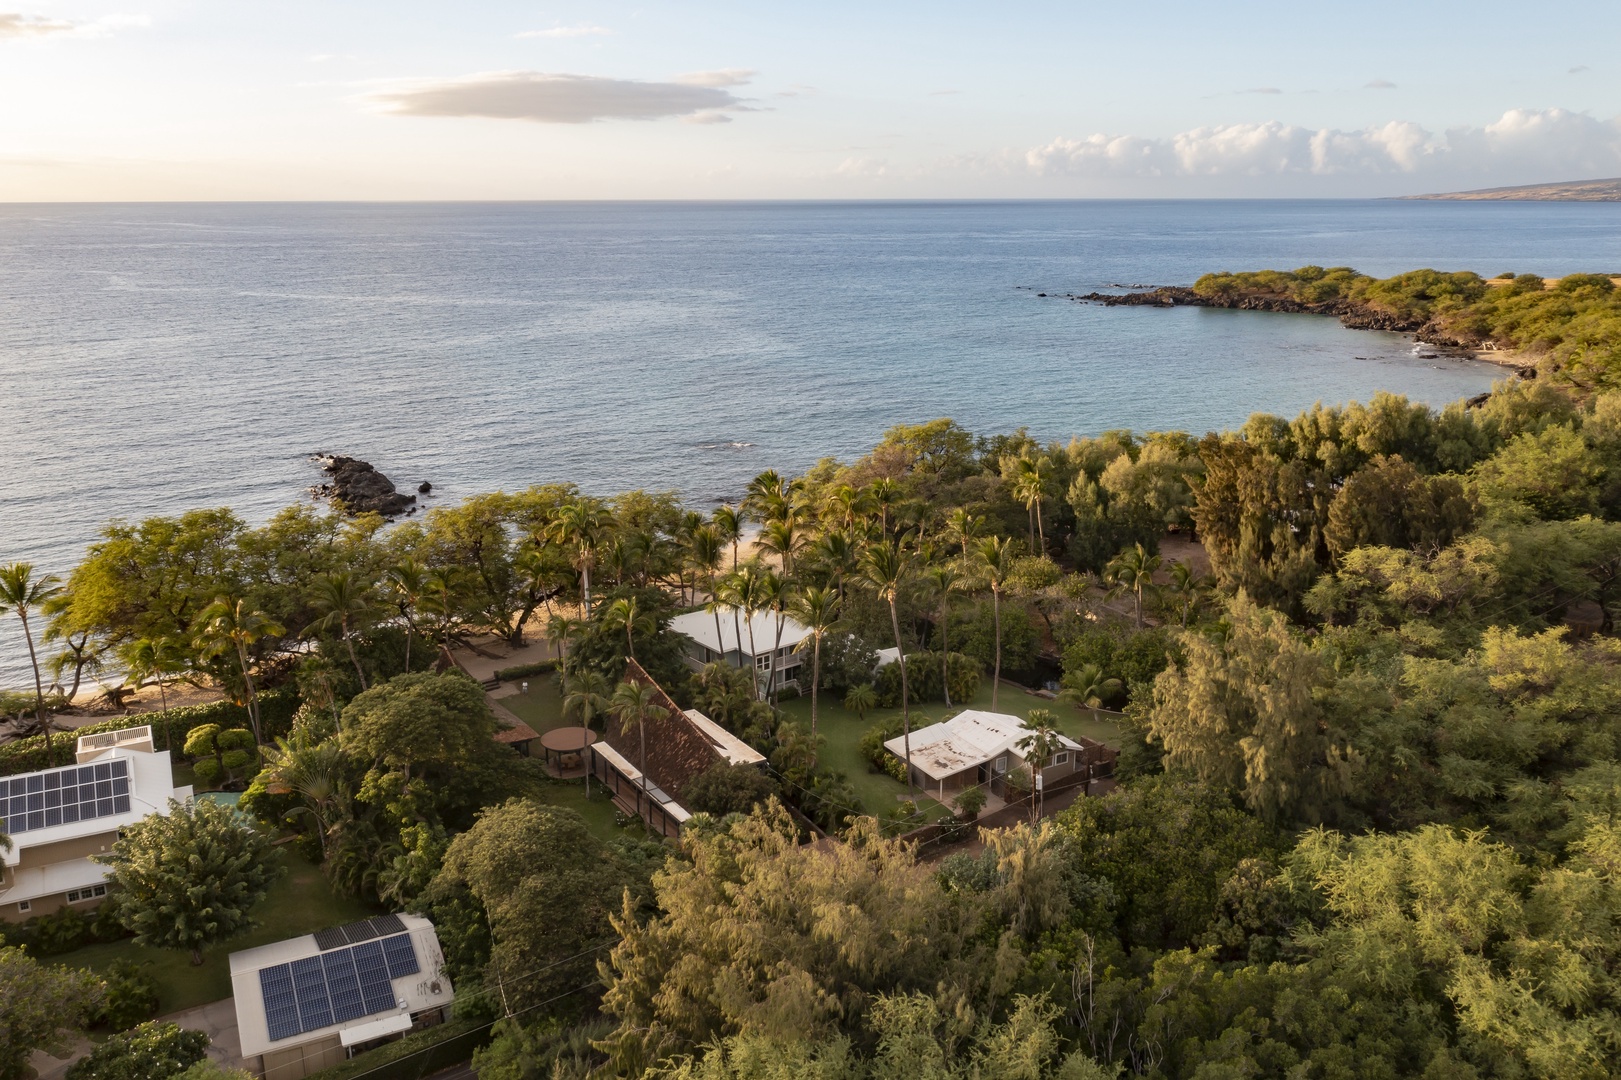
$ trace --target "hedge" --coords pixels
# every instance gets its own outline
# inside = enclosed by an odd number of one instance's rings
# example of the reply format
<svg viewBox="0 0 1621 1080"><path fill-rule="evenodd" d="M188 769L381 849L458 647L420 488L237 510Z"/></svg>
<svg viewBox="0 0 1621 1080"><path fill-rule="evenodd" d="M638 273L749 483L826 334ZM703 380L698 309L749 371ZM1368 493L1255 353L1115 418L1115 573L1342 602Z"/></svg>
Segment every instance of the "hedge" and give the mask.
<svg viewBox="0 0 1621 1080"><path fill-rule="evenodd" d="M225 727L246 728L251 727L247 709L227 699L207 704L122 716L71 731L53 734L55 760L47 760L45 736L37 735L0 745L0 776L30 772L73 763L76 737L82 735L115 731L134 726L152 725L155 747L179 752L188 731L202 724L217 723ZM284 687L261 693L258 697L263 735L268 740L288 733L300 700L295 687Z"/></svg>
<svg viewBox="0 0 1621 1080"><path fill-rule="evenodd" d="M474 1052L492 1039L492 1022L473 1019L460 1019L412 1033L401 1039L358 1055L335 1067L310 1074L308 1080L345 1080L363 1075L372 1080L417 1080L449 1067L470 1060Z"/></svg>
<svg viewBox="0 0 1621 1080"><path fill-rule="evenodd" d="M557 666L557 660L549 659L499 670L494 673L494 677L499 681L508 682L553 671Z"/></svg>

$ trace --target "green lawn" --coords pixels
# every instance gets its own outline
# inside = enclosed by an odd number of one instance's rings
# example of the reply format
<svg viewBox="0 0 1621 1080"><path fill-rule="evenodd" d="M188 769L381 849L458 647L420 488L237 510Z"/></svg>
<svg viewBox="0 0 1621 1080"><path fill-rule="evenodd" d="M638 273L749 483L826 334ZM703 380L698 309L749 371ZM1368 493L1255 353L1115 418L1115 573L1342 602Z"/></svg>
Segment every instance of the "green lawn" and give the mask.
<svg viewBox="0 0 1621 1080"><path fill-rule="evenodd" d="M901 712L897 709L868 711L865 721L844 710L837 695L824 694L820 703L818 731L825 741L821 754L822 764L846 774L868 813L885 814L907 795L906 785L882 773L874 772L859 752L859 740L870 727ZM1119 727L1105 715L1079 711L1070 706L1029 695L1003 684L997 698L998 711L1023 717L1035 708L1047 708L1057 717L1060 730L1068 736L1090 738L1115 747L1119 746ZM913 730L941 721L967 708L991 711L990 680L985 679L977 696L968 704L957 703L949 708L940 702L925 703L911 708ZM781 703L785 717L809 725L810 700L806 697ZM939 809L931 800L923 805Z"/></svg>
<svg viewBox="0 0 1621 1080"><path fill-rule="evenodd" d="M562 695L555 678L550 672L528 678L529 693L520 693L496 699L500 704L515 714L540 735L559 727L568 726L562 715Z"/></svg>
<svg viewBox="0 0 1621 1080"><path fill-rule="evenodd" d="M102 971L117 959L145 963L160 987L160 1015L182 1010L232 996L227 954L378 914L372 907L334 894L319 868L284 847L277 854L288 872L279 878L253 913L259 926L206 951L202 967L191 967L189 953L135 946L130 940L94 945L52 958L50 962Z"/></svg>
<svg viewBox="0 0 1621 1080"><path fill-rule="evenodd" d="M606 841L626 832L614 820L616 809L608 790L599 782L593 779L590 800L586 799L583 779L562 781L548 780L538 793L538 800L549 805L568 808L580 813L593 833Z"/></svg>

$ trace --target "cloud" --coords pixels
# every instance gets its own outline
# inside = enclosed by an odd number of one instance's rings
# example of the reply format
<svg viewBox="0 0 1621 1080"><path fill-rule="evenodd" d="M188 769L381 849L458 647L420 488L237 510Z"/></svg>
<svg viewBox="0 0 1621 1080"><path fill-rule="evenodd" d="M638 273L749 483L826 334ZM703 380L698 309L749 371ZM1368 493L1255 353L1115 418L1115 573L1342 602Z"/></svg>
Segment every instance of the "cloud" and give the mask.
<svg viewBox="0 0 1621 1080"><path fill-rule="evenodd" d="M675 81L680 84L691 86L718 88L745 85L758 73L752 69L736 68L694 72L677 76Z"/></svg>
<svg viewBox="0 0 1621 1080"><path fill-rule="evenodd" d="M1587 65L1579 65L1569 69L1567 73L1573 75L1587 72L1592 69Z"/></svg>
<svg viewBox="0 0 1621 1080"><path fill-rule="evenodd" d="M537 38L548 39L559 39L592 36L610 35L614 33L611 29L594 25L579 24L571 26L560 26L547 29L522 31L514 35L516 38L525 39Z"/></svg>
<svg viewBox="0 0 1621 1080"><path fill-rule="evenodd" d="M1237 91L1241 94L1272 95L1281 95L1284 90L1274 87L1261 87Z"/></svg>
<svg viewBox="0 0 1621 1080"><path fill-rule="evenodd" d="M458 78L419 81L374 93L369 100L373 105L396 115L432 117L479 117L551 123L584 123L610 119L651 120L668 117L689 117L722 110L746 111L739 98L717 86L679 82L649 82L578 75L531 72L490 72Z"/></svg>
<svg viewBox="0 0 1621 1080"><path fill-rule="evenodd" d="M1081 139L1059 138L1025 152L1025 168L1038 174L1099 177L1399 175L1404 174L1464 177L1539 176L1546 180L1613 174L1621 167L1621 118L1603 120L1562 109L1515 109L1485 127L1461 127L1437 134L1406 120L1356 130L1312 129L1275 122L1198 127L1167 138L1097 134Z"/></svg>
<svg viewBox="0 0 1621 1080"><path fill-rule="evenodd" d="M42 16L31 16L18 13L0 13L0 40L18 38L39 37L51 34L72 32L77 26L72 22L48 19Z"/></svg>
<svg viewBox="0 0 1621 1080"><path fill-rule="evenodd" d="M1397 85L1390 81L1382 79L1377 79L1364 84L1364 89L1374 89L1379 90L1396 89Z"/></svg>

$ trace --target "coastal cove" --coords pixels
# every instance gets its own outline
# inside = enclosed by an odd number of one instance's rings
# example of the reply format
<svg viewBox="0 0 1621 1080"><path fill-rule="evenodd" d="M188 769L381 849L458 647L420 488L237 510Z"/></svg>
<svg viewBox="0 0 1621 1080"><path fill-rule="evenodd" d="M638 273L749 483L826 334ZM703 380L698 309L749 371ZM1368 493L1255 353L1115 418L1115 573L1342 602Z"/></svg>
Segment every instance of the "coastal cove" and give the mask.
<svg viewBox="0 0 1621 1080"><path fill-rule="evenodd" d="M11 557L65 572L106 521L226 504L253 522L298 499L322 477L308 457L325 449L366 458L408 490L431 478L436 500L565 480L591 491L674 488L696 503L733 499L761 468L800 471L822 456L854 457L893 424L949 416L981 434L1027 426L1044 440L1118 427L1200 433L1236 425L1257 409L1290 416L1316 401L1343 402L1387 389L1436 406L1482 392L1504 372L1491 364L1419 358L1405 335L1349 330L1326 318L1203 309L1107 309L1045 302L1036 292L1090 292L1121 284L1191 281L1212 268L1347 264L1380 275L1426 265L1557 275L1602 264L1621 239L1621 205L1332 202L860 204L155 205L11 206L0 209L0 348L21 396L0 446L0 521ZM16 655L9 625L4 640L8 679Z"/></svg>

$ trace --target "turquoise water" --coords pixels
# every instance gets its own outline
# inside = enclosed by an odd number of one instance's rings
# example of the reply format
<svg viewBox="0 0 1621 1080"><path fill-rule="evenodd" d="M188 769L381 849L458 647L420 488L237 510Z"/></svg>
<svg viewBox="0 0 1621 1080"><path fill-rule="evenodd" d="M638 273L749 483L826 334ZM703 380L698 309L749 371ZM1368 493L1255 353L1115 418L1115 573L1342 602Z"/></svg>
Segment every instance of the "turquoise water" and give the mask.
<svg viewBox="0 0 1621 1080"><path fill-rule="evenodd" d="M0 355L10 399L0 419L0 560L24 558L65 573L104 520L228 504L254 520L299 497L317 477L307 455L331 450L368 458L403 486L429 479L441 498L565 479L601 493L634 486L678 489L699 502L730 498L760 469L800 470L822 455L857 456L890 425L948 415L983 434L1025 426L1045 438L1116 428L1209 430L1238 424L1254 409L1286 413L1391 389L1437 405L1485 389L1500 370L1471 362L1418 359L1403 337L1345 330L1326 318L1192 310L1109 309L1036 296L1136 284L1188 283L1205 270L1345 263L1379 275L1421 266L1543 273L1621 269L1621 205L1358 202L1043 202L874 204L18 205L0 207ZM10 680L19 657L9 622L0 635L0 679Z"/></svg>

